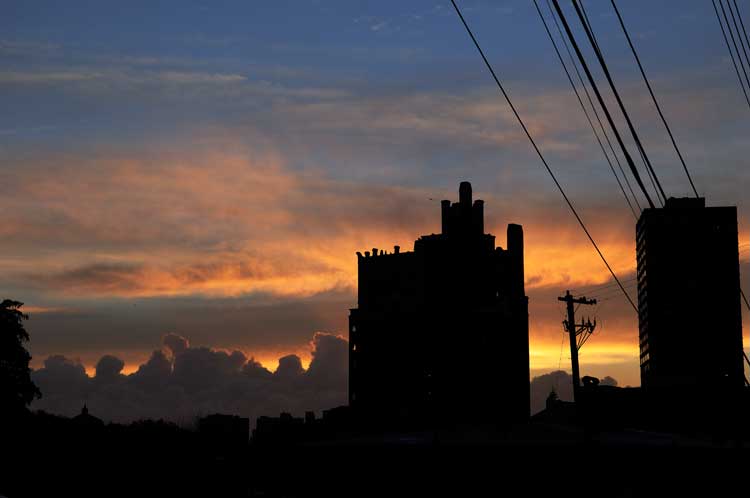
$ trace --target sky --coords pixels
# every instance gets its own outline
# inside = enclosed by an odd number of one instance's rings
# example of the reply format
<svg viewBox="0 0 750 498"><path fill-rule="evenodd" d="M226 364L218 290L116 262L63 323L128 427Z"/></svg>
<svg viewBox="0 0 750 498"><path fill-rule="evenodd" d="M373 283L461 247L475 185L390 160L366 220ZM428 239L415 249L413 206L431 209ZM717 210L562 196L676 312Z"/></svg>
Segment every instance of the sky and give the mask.
<svg viewBox="0 0 750 498"><path fill-rule="evenodd" d="M39 369L50 356L83 366L90 377L103 354L122 359L121 373L137 372L172 333L212 351L238 351L273 372L282 356L296 355L305 369L311 364L319 337L347 337L348 309L356 306L356 251L398 245L407 250L419 235L440 232L440 199L456 199L459 181L472 181L475 198L485 199L486 227L503 247L507 223L524 225L526 248L526 287L530 305L531 374L569 369L570 358L562 340L563 305L555 299L567 289L600 299L598 306L580 311L598 319L599 328L580 353L582 375L611 376L622 385L639 385L637 318L573 218L490 77L448 1L292 1L4 2L0 25L0 295L26 303L33 367ZM749 174L744 161L750 117L709 1L617 2L698 188L709 205L738 205L741 266L745 290L750 244L745 188ZM465 15L523 119L612 266L635 297L635 222L575 99L531 1L459 1ZM609 2L584 2L611 70L668 196L689 196L690 187L648 96ZM569 4L562 2L580 42L582 33Z"/></svg>

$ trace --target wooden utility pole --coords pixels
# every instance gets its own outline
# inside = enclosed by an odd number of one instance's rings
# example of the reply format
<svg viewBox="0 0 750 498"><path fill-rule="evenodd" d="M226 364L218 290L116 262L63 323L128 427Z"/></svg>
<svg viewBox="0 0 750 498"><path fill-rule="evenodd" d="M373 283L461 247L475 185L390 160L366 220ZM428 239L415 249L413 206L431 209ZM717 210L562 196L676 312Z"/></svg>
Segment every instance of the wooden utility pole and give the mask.
<svg viewBox="0 0 750 498"><path fill-rule="evenodd" d="M569 335L570 342L573 384L573 389L574 401L577 401L580 382L580 377L578 357L578 351L588 337L593 331L596 326L595 322L592 324L590 320L585 324L582 319L580 326L575 324L575 311L574 304L589 305L593 305L597 303L596 299L588 299L584 297L574 298L568 289L565 296L557 298L560 301L566 302L567 308L567 320L563 321L565 328ZM576 339L582 334L581 340Z"/></svg>

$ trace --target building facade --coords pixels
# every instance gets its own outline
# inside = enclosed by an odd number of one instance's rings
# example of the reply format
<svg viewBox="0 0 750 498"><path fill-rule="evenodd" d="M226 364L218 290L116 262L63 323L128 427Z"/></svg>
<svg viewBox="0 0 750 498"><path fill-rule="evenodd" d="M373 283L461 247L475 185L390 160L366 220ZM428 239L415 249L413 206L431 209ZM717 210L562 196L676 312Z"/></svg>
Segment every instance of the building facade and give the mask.
<svg viewBox="0 0 750 498"><path fill-rule="evenodd" d="M484 233L483 200L472 201L471 184L461 182L458 203L441 201L442 229L440 234L425 235L415 241L413 252L402 252L397 245L390 254L376 248L358 255L358 308L350 310L349 373L349 403L356 413L377 417L419 420L452 420L458 422L494 422L507 419L520 420L529 417L529 369L528 302L524 289L523 229L520 225L510 224L507 231L507 248L496 247L494 235Z"/></svg>
<svg viewBox="0 0 750 498"><path fill-rule="evenodd" d="M669 388L690 390L740 387L744 384L743 364L737 212L736 207L706 207L704 198L669 198L663 208L644 209L637 225L637 266L641 385L647 389Z"/></svg>

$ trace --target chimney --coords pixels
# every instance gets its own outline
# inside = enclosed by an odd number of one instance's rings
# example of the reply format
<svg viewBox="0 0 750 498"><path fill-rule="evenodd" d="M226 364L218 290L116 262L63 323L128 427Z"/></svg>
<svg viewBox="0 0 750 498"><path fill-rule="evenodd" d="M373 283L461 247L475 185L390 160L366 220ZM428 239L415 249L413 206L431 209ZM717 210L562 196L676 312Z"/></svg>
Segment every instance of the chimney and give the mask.
<svg viewBox="0 0 750 498"><path fill-rule="evenodd" d="M451 201L449 200L441 200L441 218L442 234L447 235L449 230L450 221L450 217L451 211L450 213Z"/></svg>
<svg viewBox="0 0 750 498"><path fill-rule="evenodd" d="M519 297L525 295L524 282L524 254L523 229L521 225L515 224L509 224L507 230L507 247L511 263L511 287Z"/></svg>
<svg viewBox="0 0 750 498"><path fill-rule="evenodd" d="M478 235L484 234L483 212L484 202L483 200L475 200L473 205L472 212L472 225L474 232Z"/></svg>
<svg viewBox="0 0 750 498"><path fill-rule="evenodd" d="M459 192L459 201L461 205L467 206L471 206L472 202L472 188L470 182L465 181L460 183Z"/></svg>

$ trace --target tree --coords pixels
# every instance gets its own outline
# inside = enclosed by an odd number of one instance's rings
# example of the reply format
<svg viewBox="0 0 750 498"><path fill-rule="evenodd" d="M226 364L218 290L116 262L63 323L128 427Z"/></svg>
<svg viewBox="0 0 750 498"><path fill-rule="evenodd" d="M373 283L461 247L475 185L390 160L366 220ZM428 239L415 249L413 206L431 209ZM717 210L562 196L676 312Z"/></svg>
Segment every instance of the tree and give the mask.
<svg viewBox="0 0 750 498"><path fill-rule="evenodd" d="M31 357L23 344L29 341L29 336L24 327L23 320L29 319L27 315L20 311L24 303L6 299L0 303L0 412L0 416L13 416L25 412L33 399L41 397L41 393L31 379L29 364Z"/></svg>

